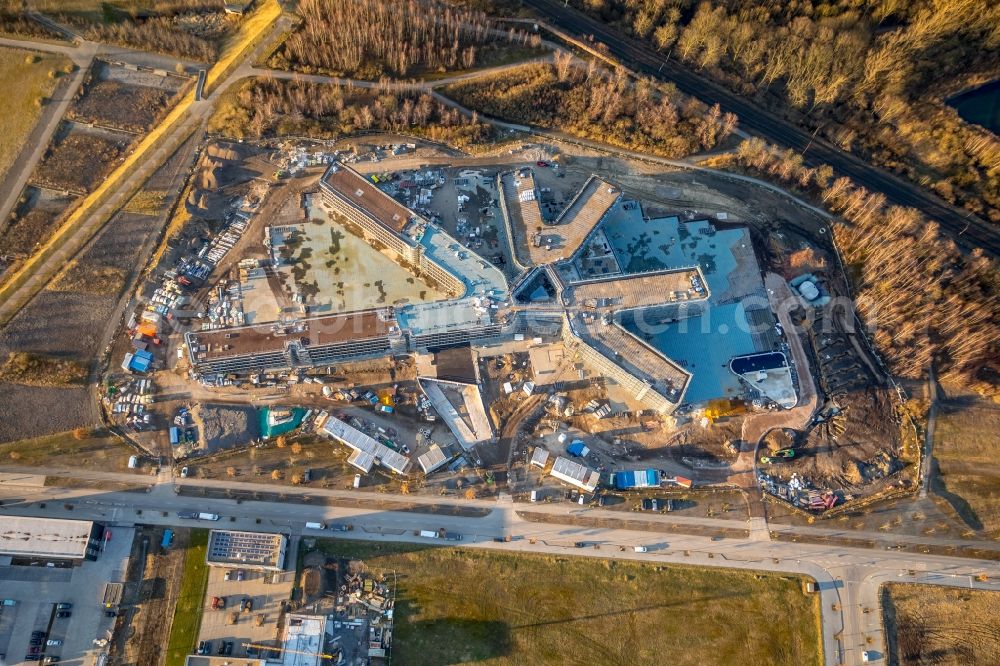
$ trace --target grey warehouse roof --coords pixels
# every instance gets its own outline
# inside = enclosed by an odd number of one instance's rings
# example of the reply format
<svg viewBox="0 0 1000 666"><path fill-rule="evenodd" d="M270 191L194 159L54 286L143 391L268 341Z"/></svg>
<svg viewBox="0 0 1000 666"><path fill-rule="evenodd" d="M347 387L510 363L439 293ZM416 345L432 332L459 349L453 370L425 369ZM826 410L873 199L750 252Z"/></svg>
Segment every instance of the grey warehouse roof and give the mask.
<svg viewBox="0 0 1000 666"><path fill-rule="evenodd" d="M0 553L16 557L85 558L93 527L93 521L7 516L0 516Z"/></svg>

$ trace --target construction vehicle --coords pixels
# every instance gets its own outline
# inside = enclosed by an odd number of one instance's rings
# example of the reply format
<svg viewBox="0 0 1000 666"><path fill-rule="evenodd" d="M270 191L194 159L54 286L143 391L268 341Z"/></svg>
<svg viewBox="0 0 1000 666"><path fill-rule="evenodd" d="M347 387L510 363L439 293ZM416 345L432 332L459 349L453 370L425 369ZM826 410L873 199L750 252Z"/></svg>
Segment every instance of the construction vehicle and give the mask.
<svg viewBox="0 0 1000 666"><path fill-rule="evenodd" d="M787 449L782 449L769 456L762 456L760 460L765 464L773 464L782 462L785 460L794 458L796 454L794 449L786 448Z"/></svg>

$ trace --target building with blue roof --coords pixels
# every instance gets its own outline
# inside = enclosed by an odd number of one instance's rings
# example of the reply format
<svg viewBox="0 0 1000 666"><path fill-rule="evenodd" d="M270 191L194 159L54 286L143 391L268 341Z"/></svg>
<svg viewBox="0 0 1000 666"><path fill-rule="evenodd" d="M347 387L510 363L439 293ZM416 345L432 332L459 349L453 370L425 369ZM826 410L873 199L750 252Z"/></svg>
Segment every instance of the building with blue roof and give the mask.
<svg viewBox="0 0 1000 666"><path fill-rule="evenodd" d="M661 479L659 471L654 469L649 469L645 470L634 470L614 472L612 476L612 484L616 490L628 490L660 486Z"/></svg>
<svg viewBox="0 0 1000 666"><path fill-rule="evenodd" d="M747 227L718 228L709 220L682 222L678 216L644 219L640 206L622 208L605 225L606 236L626 274L643 271L700 267L710 295L706 301L681 305L642 319L623 317L622 324L625 329L668 357L691 375L684 397L685 402L695 404L717 399L738 399L745 395L746 387L730 368L732 358L778 349L780 341Z"/></svg>

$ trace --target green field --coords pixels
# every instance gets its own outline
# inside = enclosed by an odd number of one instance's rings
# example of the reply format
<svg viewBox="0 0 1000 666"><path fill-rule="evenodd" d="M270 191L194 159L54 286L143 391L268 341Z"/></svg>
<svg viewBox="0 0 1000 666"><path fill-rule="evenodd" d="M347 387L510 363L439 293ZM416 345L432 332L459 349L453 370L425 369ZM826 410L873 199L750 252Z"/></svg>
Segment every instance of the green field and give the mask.
<svg viewBox="0 0 1000 666"><path fill-rule="evenodd" d="M0 103L0 178L4 177L25 143L42 112L41 98L49 98L59 81L58 76L67 71L71 64L69 60L62 56L10 48L0 47L0 87L4 92L4 101Z"/></svg>
<svg viewBox="0 0 1000 666"><path fill-rule="evenodd" d="M192 529L189 544L185 553L183 578L180 585L167 648L165 666L183 666L186 656L193 653L200 625L209 573L206 558L208 535L208 529Z"/></svg>
<svg viewBox="0 0 1000 666"><path fill-rule="evenodd" d="M560 664L784 664L806 665L822 663L819 639L820 612L818 597L804 594L800 578L688 567L671 567L577 557L502 554L488 551L325 540L316 545L329 555L357 558L377 572L395 572L399 582L392 652L393 662L411 665L476 664L480 666Z"/></svg>
<svg viewBox="0 0 1000 666"><path fill-rule="evenodd" d="M938 411L932 457L932 488L936 499L947 503L957 513L967 529L995 538L1000 537L1000 471L995 465L997 434L1000 430L1000 405L972 396L964 396L943 402Z"/></svg>

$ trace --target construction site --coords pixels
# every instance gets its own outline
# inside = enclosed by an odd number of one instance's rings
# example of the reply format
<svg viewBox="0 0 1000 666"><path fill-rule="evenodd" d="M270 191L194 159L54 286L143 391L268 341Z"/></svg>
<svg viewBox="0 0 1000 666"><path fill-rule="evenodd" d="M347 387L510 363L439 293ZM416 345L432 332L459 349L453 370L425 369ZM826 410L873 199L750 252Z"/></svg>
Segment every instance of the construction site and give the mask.
<svg viewBox="0 0 1000 666"><path fill-rule="evenodd" d="M527 502L533 490L568 486L599 502L602 494L626 496L611 480L615 472L655 471L662 482L637 494L679 487L736 487L809 512L824 512L873 488L899 487L911 475L892 394L864 338L828 302L846 288L830 244L817 222L782 227L747 212L736 192L713 191L709 212L699 212L649 168L530 144L495 158L457 159L414 144L367 145L356 140L339 148L293 144L269 148L210 144L186 195L186 218L154 270L149 300L130 319L128 348L119 343L125 380L104 405L155 456L173 462L176 474L371 490L486 495L506 492ZM866 437L851 411L871 405L870 394L880 394L884 439ZM530 465L536 448L551 454L549 465ZM572 474L552 470L560 458L581 467ZM309 455L278 452L290 438Z"/></svg>

